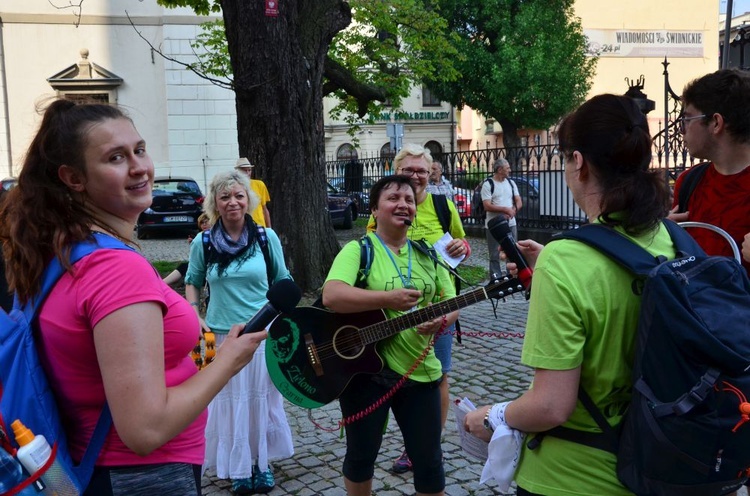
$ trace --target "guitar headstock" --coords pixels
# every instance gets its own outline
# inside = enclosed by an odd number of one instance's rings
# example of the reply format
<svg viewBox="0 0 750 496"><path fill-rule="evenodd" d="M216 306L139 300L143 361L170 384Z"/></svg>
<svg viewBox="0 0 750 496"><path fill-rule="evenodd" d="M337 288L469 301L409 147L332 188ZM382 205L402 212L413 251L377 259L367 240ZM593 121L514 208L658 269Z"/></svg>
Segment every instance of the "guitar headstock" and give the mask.
<svg viewBox="0 0 750 496"><path fill-rule="evenodd" d="M519 278L511 278L507 276L502 277L496 277L488 284L484 288L488 298L503 298L510 295L523 292L524 288Z"/></svg>

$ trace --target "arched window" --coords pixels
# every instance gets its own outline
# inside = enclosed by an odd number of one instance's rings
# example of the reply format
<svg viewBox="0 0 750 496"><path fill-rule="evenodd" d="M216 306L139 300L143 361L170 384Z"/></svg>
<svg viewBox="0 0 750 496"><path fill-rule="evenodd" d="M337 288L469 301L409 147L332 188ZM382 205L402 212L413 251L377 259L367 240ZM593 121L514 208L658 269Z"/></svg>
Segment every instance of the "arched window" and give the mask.
<svg viewBox="0 0 750 496"><path fill-rule="evenodd" d="M441 161L443 152L443 147L436 141L433 140L428 142L423 147L430 150L433 160Z"/></svg>
<svg viewBox="0 0 750 496"><path fill-rule="evenodd" d="M349 143L346 143L338 147L336 154L336 160L358 160L358 154L355 148Z"/></svg>
<svg viewBox="0 0 750 496"><path fill-rule="evenodd" d="M386 175L393 173L392 168L392 163L396 153L391 147L391 142L387 142L381 147L379 155L380 157L380 162L383 170L383 174Z"/></svg>
<svg viewBox="0 0 750 496"><path fill-rule="evenodd" d="M395 151L391 149L391 145L389 141L382 146L380 150L380 154L379 154L381 159L386 159L390 160L394 158L395 156Z"/></svg>

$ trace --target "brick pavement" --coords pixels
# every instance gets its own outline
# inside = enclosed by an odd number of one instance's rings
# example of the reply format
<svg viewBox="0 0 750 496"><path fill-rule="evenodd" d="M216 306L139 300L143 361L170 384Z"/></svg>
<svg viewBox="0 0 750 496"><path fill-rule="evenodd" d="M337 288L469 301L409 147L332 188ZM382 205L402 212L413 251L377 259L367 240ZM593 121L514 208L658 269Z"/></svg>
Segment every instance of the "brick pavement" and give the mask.
<svg viewBox="0 0 750 496"><path fill-rule="evenodd" d="M530 376L528 369L520 365L521 338L506 335L522 333L525 325L528 304L520 295L498 304L496 320L490 300L481 302L463 310L461 319L465 335L461 346L454 342L453 365L450 390L452 398L467 396L478 405L514 398L527 388ZM302 496L321 495L332 496L345 495L341 466L345 450L345 442L340 437L338 428L333 433L317 427L308 416L324 428L335 428L341 417L337 402L309 412L287 402L286 409L295 444L295 454L292 458L273 462L277 485L270 496L293 495ZM466 456L458 445L458 437L454 418L450 414L443 438L446 476L446 494L450 496L481 496L502 494L493 483L479 487L479 480L482 464ZM411 495L415 493L411 478L411 472L401 475L392 474L387 471L403 447L395 420L391 419L377 463L372 490L379 496ZM139 242L143 253L149 260L180 260L188 257L188 245L182 237L171 239L147 240ZM203 479L203 494L213 496L232 495L230 481L218 479L210 471ZM472 248L471 265L487 267L486 241L482 238L469 238ZM356 229L350 231L336 230L337 237L342 242L360 237L362 230ZM490 334L486 336L473 336L479 333Z"/></svg>
<svg viewBox="0 0 750 496"><path fill-rule="evenodd" d="M504 333L522 333L525 325L528 303L520 296L498 304L498 320L494 317L491 303L487 300L462 311L463 330L466 334L461 345L454 343L453 364L450 389L452 398L467 396L478 405L515 398L528 388L530 371L519 364L522 339L508 336ZM288 495L309 496L315 495L338 496L345 495L340 471L346 443L340 438L338 428L333 433L316 427L307 415L324 427L335 428L341 417L337 401L310 412L289 403L285 403L295 445L295 454L292 458L273 462L277 486L270 494L274 496ZM446 494L452 496L484 496L505 494L498 490L494 482L480 486L479 481L482 464L467 457L459 446L454 418L450 414L443 438L446 476ZM410 472L402 475L391 474L387 471L402 449L402 442L395 421L391 419L377 462L373 483L373 492L379 496L415 495ZM229 481L218 479L210 472L203 480L203 495L231 495ZM471 336L479 332L491 334L483 337Z"/></svg>
<svg viewBox="0 0 750 496"><path fill-rule="evenodd" d="M522 339L508 334L521 334L525 326L528 303L518 295L498 304L496 319L490 301L481 302L463 310L461 316L465 335L462 345L454 345L450 391L452 398L467 396L478 405L510 399L518 396L528 388L531 370L519 364ZM335 427L340 418L337 401L324 407L309 412L286 402L286 409L295 442L295 454L292 458L273 462L277 483L270 496L294 495L299 496L345 496L341 467L346 445L337 432L331 432L315 427L308 414L320 425L330 428ZM446 485L445 493L449 496L486 496L503 494L493 482L479 486L481 464L465 455L460 448L454 419L451 414L448 419L442 445L445 455ZM373 483L373 492L379 496L413 495L415 491L411 482L411 472L403 475L394 475L387 471L396 457L401 453L402 445L397 427L391 420L377 462ZM183 238L162 240L149 240L140 242L144 255L151 260L182 260L188 257L188 246ZM209 496L227 496L232 494L229 481L218 479L208 472L203 479L203 494ZM485 238L469 238L473 252L468 264L486 267L488 262ZM335 233L341 242L361 236L362 230L340 231ZM736 495L748 496L747 488L742 488ZM488 336L472 336L485 332Z"/></svg>

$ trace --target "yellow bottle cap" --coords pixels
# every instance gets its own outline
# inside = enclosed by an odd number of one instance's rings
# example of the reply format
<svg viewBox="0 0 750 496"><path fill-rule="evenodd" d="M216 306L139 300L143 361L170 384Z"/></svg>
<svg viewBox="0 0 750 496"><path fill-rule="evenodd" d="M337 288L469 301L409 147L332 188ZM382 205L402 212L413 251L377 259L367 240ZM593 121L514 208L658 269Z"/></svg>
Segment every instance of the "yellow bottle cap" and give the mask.
<svg viewBox="0 0 750 496"><path fill-rule="evenodd" d="M35 437L32 431L25 426L20 420L16 420L11 424L15 437L16 441L20 446L24 446L31 442Z"/></svg>

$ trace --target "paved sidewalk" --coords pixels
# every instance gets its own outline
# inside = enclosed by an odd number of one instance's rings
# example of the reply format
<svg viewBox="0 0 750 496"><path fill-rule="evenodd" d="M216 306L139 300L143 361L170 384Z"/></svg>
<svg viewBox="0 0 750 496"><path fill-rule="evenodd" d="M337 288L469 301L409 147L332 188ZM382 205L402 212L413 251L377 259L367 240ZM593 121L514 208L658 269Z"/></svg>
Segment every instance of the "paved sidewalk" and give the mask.
<svg viewBox="0 0 750 496"><path fill-rule="evenodd" d="M522 339L506 336L523 332L528 304L522 296L499 303L497 321L494 316L491 303L487 300L462 311L463 345L454 344L450 390L452 398L468 397L478 405L515 398L528 388L530 371L519 364ZM326 406L309 412L289 403L285 404L295 443L295 455L290 459L273 462L277 486L270 494L274 496L287 495L311 496L316 495L345 496L341 466L346 446L336 426L341 417L337 401ZM480 496L506 494L499 491L494 482L480 486L479 481L482 465L465 454L458 445L458 436L453 415L450 414L443 438L446 476L446 494L452 496ZM412 472L396 476L387 471L402 449L402 444L396 423L392 418L380 452L373 481L373 492L379 496L413 495L415 491L411 480ZM209 473L203 480L203 495L231 495L230 483ZM308 415L320 425L336 431L329 432L315 426Z"/></svg>

